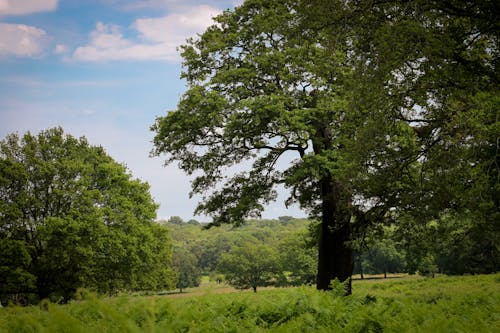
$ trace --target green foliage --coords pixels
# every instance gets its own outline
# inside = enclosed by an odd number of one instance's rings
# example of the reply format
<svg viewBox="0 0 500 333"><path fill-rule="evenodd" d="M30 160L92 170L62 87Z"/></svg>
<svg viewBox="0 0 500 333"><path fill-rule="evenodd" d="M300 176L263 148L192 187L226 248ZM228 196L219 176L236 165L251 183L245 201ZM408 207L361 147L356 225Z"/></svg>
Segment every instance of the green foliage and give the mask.
<svg viewBox="0 0 500 333"><path fill-rule="evenodd" d="M350 190L336 191L347 186L344 169L348 166L343 160L340 140L345 109L342 83L348 75L343 50L328 50L328 35L308 29L300 24L299 6L296 1L255 0L246 2L231 11L227 11L215 18L216 23L197 38L189 40L181 47L185 70L181 76L187 80L188 87L175 110L156 120L151 129L156 132L153 154L167 154L168 162L179 161L180 168L189 174L198 174L193 183L193 194L201 194L203 198L195 212L211 215L213 225L243 223L246 217L259 217L266 203L276 199L278 186L284 185L292 191L288 202L297 202L314 216L319 216L323 202L327 201L329 215L323 217L325 224L333 228L325 228L325 247L332 247L336 241L341 252L332 256L347 257L334 264L322 265L330 276L338 267L343 280L349 273L351 252L345 248L344 242L349 240L349 232L341 235L332 231L340 225L345 229L350 218L352 203ZM243 166L238 173L228 173L227 169L237 165ZM330 187L327 194L320 191ZM330 233L336 235L326 239ZM329 252L326 248L319 252ZM325 255L319 258L333 257Z"/></svg>
<svg viewBox="0 0 500 333"><path fill-rule="evenodd" d="M404 263L402 255L395 247L394 243L389 240L383 240L374 244L367 252L364 257L363 268L365 272L370 274L389 273L393 273L402 272Z"/></svg>
<svg viewBox="0 0 500 333"><path fill-rule="evenodd" d="M196 271L210 276L216 273L222 256L234 248L239 247L243 244L251 244L256 247L265 246L271 247L273 251L277 251L276 263L281 273L280 280L275 282L281 285L293 285L310 284L315 281L317 265L317 252L314 247L309 245L307 227L311 222L307 220L290 218L284 223L278 220L259 220L247 221L242 225L236 228L227 226L207 229L198 224L177 224L167 223L166 225L171 232L173 241L176 248L182 249L188 252L196 258Z"/></svg>
<svg viewBox="0 0 500 333"><path fill-rule="evenodd" d="M438 277L434 279L413 278L378 282L366 281L357 283L353 296L340 297L331 292L321 292L309 287L270 290L257 293L238 293L173 299L163 296L100 298L91 293L82 292L83 299L66 305L57 305L47 302L41 307L8 307L0 309L0 332L106 332L304 332L497 332L500 327L500 291L498 285L500 275L472 276L456 278Z"/></svg>
<svg viewBox="0 0 500 333"><path fill-rule="evenodd" d="M432 230L435 241L431 249L431 251L441 272L448 274L480 274L497 272L500 268L500 231L497 224L482 220L474 220L474 214L466 214L459 216L456 214L447 214L442 216L439 221Z"/></svg>
<svg viewBox="0 0 500 333"><path fill-rule="evenodd" d="M287 279L286 284L296 286L306 284L310 285L315 283L317 270L317 248L308 246L306 238L307 233L303 231L290 234L281 241L278 246L279 256L279 261L282 269L287 275Z"/></svg>
<svg viewBox="0 0 500 333"><path fill-rule="evenodd" d="M438 271L438 267L435 263L434 255L428 254L423 259L420 264L418 269L419 273L420 274L426 276L434 277L435 275Z"/></svg>
<svg viewBox="0 0 500 333"><path fill-rule="evenodd" d="M173 253L172 264L173 267L177 273L177 281L176 286L182 293L182 289L190 287L195 287L199 286L201 279L201 271L197 265L197 259L194 254L190 253L186 249L182 248L175 248Z"/></svg>
<svg viewBox="0 0 500 333"><path fill-rule="evenodd" d="M40 299L48 297L67 300L80 287L85 287L101 292L113 293L119 290L157 289L172 287L173 278L169 266L171 253L168 233L165 228L153 223L157 206L150 197L148 184L132 178L124 166L116 162L106 154L103 148L89 145L85 138L77 139L64 133L60 127L43 131L35 136L28 132L22 138L13 133L0 142L0 242L5 251L0 259L1 269L10 273L5 278L17 280L1 284L2 298L35 293ZM18 255L15 260L3 256L10 253Z"/></svg>
<svg viewBox="0 0 500 333"><path fill-rule="evenodd" d="M181 217L177 216L173 216L169 218L168 222L174 224L180 224L184 223L183 219Z"/></svg>
<svg viewBox="0 0 500 333"><path fill-rule="evenodd" d="M400 250L404 255L405 267L405 271L411 274L415 274L418 270L424 258L430 254L432 246L435 241L432 231L432 224L425 221L415 219L408 215L400 215L398 222L397 227L394 233L394 239L397 243Z"/></svg>
<svg viewBox="0 0 500 333"><path fill-rule="evenodd" d="M212 216L214 224L230 223L241 224L246 216L258 216L267 202L276 199L276 187L283 184L290 189L289 203L297 202L314 217L320 217L318 288L324 289L332 278L347 279L352 272L353 245L357 231L409 215L425 224L448 210L470 212L486 225L498 225L499 189L498 135L499 33L497 18L498 4L491 1L467 2L445 1L385 1L377 2L320 0L304 1L251 0L218 16L214 25L181 47L188 89L179 102L177 109L158 119L153 126L155 154L167 154L167 162L178 161L185 173L197 175L193 183L193 193L205 196L196 211ZM418 253L409 270L416 270L425 253ZM227 170L236 165L243 166L243 171L228 175Z"/></svg>
<svg viewBox="0 0 500 333"><path fill-rule="evenodd" d="M291 216L279 216L278 219L281 223L287 223L291 221L292 219L293 221L293 217Z"/></svg>
<svg viewBox="0 0 500 333"><path fill-rule="evenodd" d="M340 297L345 295L346 291L349 287L350 282L348 281L344 281L342 282L337 279L335 279L330 282L330 289L329 293L336 297Z"/></svg>
<svg viewBox="0 0 500 333"><path fill-rule="evenodd" d="M499 192L498 131L494 135L494 128L498 129L498 67L500 30L495 16L498 11L498 4L492 1L466 2L415 0L410 7L404 2L382 2L376 3L351 2L342 8L341 1L313 0L308 7L321 17L316 21L328 24L333 40L342 31L354 40L351 52L357 55L351 59L356 81L351 87L353 113L348 114L349 118L358 116L357 139L347 142L356 168L366 163L371 164L370 177L360 177L354 187L362 189L365 197L381 198L401 211L407 211L418 217L435 218L444 210L456 210L469 209L480 218L491 222L498 219ZM316 11L321 6L325 7L322 12Z"/></svg>
<svg viewBox="0 0 500 333"><path fill-rule="evenodd" d="M421 268L426 267L447 274L482 274L498 272L500 265L500 250L499 243L500 231L497 224L485 219L477 219L476 213L466 212L459 214L451 211L440 215L437 219L428 222L420 221L407 215L401 216L394 233L393 239L399 250L404 254L405 270L411 273L429 270Z"/></svg>
<svg viewBox="0 0 500 333"><path fill-rule="evenodd" d="M2 239L0 243L0 297L0 303L6 304L6 300L5 295L10 294L16 294L25 292L29 290L34 290L36 277L28 271L31 262L31 258L24 242L10 239Z"/></svg>
<svg viewBox="0 0 500 333"><path fill-rule="evenodd" d="M229 253L223 254L218 266L220 272L224 274L227 282L231 285L239 289L245 289L252 288L256 293L257 287L269 285L275 281L280 271L277 252L269 246L261 245L256 245L248 243L237 247L233 247Z"/></svg>

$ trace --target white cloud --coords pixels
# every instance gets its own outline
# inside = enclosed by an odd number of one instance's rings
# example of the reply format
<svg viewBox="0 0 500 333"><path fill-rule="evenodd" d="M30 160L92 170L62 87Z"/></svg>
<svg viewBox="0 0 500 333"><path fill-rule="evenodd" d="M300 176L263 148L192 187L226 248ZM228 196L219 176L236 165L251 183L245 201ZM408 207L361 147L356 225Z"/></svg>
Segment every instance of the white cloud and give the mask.
<svg viewBox="0 0 500 333"><path fill-rule="evenodd" d="M245 0L207 0L203 1L197 0L102 0L109 4L114 6L120 9L128 11L133 11L145 9L166 10L176 10L176 11L199 5L201 2L206 4L211 3L221 8L232 8L241 5Z"/></svg>
<svg viewBox="0 0 500 333"><path fill-rule="evenodd" d="M0 23L0 56L16 56L33 57L41 55L44 51L48 41L48 35L44 30L31 26L20 24L16 24Z"/></svg>
<svg viewBox="0 0 500 333"><path fill-rule="evenodd" d="M203 4L202 6L193 7L181 13L172 14L159 18L147 18L137 19L130 28L135 31L138 38L134 39L125 37L120 27L115 25L101 23L97 23L96 28L91 34L91 38L89 44L76 49L73 55L73 60L84 61L134 60L160 60L174 62L180 60L176 48L183 43L189 37L202 32L212 23L212 18L221 12L219 10Z"/></svg>
<svg viewBox="0 0 500 333"><path fill-rule="evenodd" d="M180 0L143 0L141 1L136 1L128 2L130 3L124 5L124 8L128 10L132 10L146 8L167 8L181 4L186 1Z"/></svg>
<svg viewBox="0 0 500 333"><path fill-rule="evenodd" d="M208 6L204 5L193 8L185 13L173 14L160 18L151 18L139 19L134 23L134 27L138 30L145 39L157 42L179 44L185 41L186 38L201 32L213 23L212 18L220 13L220 10Z"/></svg>
<svg viewBox="0 0 500 333"><path fill-rule="evenodd" d="M57 8L58 0L0 0L0 15L24 15L38 12L53 11Z"/></svg>
<svg viewBox="0 0 500 333"><path fill-rule="evenodd" d="M57 44L54 49L54 52L57 54L63 54L67 53L69 49L68 48L66 45L62 44Z"/></svg>
<svg viewBox="0 0 500 333"><path fill-rule="evenodd" d="M157 9L178 10L182 8L192 7L200 3L198 0L105 0L111 3L124 10L131 11L139 10L144 9Z"/></svg>

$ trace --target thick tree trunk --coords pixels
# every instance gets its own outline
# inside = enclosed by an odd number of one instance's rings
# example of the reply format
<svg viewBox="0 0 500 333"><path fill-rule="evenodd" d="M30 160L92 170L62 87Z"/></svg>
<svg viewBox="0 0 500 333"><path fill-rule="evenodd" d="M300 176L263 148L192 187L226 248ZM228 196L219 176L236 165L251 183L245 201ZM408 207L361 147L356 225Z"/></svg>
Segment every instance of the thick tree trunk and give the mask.
<svg viewBox="0 0 500 333"><path fill-rule="evenodd" d="M348 207L342 207L347 204L342 198L341 187L336 184L329 178L326 178L321 181L322 205L322 220L319 243L318 260L317 290L326 290L330 289L330 280L337 279L342 282L348 281L346 294L351 294L351 277L354 266L354 254L349 242L351 238L350 216Z"/></svg>
<svg viewBox="0 0 500 333"><path fill-rule="evenodd" d="M40 300L46 299L50 296L51 292L49 289L49 285L48 280L44 278L44 276L39 275L39 276L36 281L36 286L37 294Z"/></svg>

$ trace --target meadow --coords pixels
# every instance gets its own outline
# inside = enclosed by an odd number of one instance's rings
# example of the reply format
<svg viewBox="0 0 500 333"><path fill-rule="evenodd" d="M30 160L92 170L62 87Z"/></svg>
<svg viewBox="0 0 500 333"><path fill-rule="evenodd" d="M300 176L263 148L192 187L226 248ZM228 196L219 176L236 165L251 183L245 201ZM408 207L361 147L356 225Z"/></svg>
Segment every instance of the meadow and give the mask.
<svg viewBox="0 0 500 333"><path fill-rule="evenodd" d="M258 292L236 291L226 286L206 283L197 289L190 289L184 294L126 295L114 297L100 297L86 291L80 291L77 300L65 305L55 304L45 301L36 306L22 307L9 306L0 309L0 333L29 332L219 332L500 332L500 274L452 277L440 276L433 278L415 277L357 280L353 282L353 295L346 297L340 296L340 286L330 292L316 291L313 287L279 288L262 289Z"/></svg>

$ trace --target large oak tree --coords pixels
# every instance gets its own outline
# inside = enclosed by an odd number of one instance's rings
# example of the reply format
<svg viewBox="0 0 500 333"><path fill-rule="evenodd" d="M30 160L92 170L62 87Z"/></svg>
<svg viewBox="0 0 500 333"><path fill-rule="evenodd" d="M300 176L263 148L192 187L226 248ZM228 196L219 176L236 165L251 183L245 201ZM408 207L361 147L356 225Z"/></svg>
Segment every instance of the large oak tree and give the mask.
<svg viewBox="0 0 500 333"><path fill-rule="evenodd" d="M471 3L464 7L450 0L445 7L434 1L294 1L248 0L242 5L215 18L216 23L181 48L185 69L182 76L188 82L188 89L179 102L177 109L158 119L152 129L156 132L154 154L168 154L168 162L179 161L179 167L189 174L194 174L193 193L205 195L196 212L212 215L214 224L239 223L247 216L259 215L264 204L276 198L278 186L284 185L291 191L288 203L297 202L313 216L321 219L317 287L325 290L334 278L344 281L349 279L353 268L352 240L368 226L399 214L420 214L423 219L430 218L444 209L481 209L491 222L498 204L498 184L497 97L498 27L480 6ZM488 199L483 205L466 204L476 190Z"/></svg>
<svg viewBox="0 0 500 333"><path fill-rule="evenodd" d="M183 75L189 85L176 110L157 120L153 128L157 133L155 140L156 154L170 153L170 161L179 160L179 166L189 174L202 170L193 183L193 193L203 194L212 189L197 208L197 212L212 215L214 225L225 223L241 223L245 217L259 215L265 203L276 198L278 185L286 185L292 190L291 201L297 201L313 215L322 216L323 230L320 251L318 287L326 289L333 278L349 279L352 269L352 250L346 242L350 240L351 196L334 171L343 162L338 154L340 145L340 123L344 116L342 86L346 73L344 52L333 56L325 46L328 36L301 30L301 23L294 11L294 1L248 1L233 11L227 11L216 19L217 24L209 28L201 37L191 41L182 48L185 68ZM250 167L246 171L236 172L227 171L236 164ZM292 160L286 169L278 168L280 159Z"/></svg>

